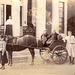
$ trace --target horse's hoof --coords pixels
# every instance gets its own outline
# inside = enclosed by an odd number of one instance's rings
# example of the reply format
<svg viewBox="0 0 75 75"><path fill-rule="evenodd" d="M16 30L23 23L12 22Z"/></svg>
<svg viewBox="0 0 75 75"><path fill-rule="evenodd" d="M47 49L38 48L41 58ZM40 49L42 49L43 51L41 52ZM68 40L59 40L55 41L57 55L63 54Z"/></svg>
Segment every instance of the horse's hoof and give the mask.
<svg viewBox="0 0 75 75"><path fill-rule="evenodd" d="M12 65L13 64L10 64L10 68Z"/></svg>
<svg viewBox="0 0 75 75"><path fill-rule="evenodd" d="M10 65L9 63L8 66Z"/></svg>

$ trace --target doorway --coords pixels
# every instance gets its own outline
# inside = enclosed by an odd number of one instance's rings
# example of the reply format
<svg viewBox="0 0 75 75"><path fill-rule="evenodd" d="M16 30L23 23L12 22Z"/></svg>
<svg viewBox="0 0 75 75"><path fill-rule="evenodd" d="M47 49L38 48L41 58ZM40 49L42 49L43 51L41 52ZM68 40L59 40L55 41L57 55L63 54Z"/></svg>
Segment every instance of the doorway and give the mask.
<svg viewBox="0 0 75 75"><path fill-rule="evenodd" d="M11 5L6 5L6 21L8 19L11 14Z"/></svg>

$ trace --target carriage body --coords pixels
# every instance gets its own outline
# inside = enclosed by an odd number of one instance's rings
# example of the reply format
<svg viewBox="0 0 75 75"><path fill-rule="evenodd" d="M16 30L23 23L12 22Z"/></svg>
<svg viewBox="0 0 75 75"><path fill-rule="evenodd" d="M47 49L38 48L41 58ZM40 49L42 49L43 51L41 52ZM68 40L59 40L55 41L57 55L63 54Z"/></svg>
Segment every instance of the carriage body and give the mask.
<svg viewBox="0 0 75 75"><path fill-rule="evenodd" d="M60 45L66 48L66 43L62 40L56 40L54 41L47 47L50 48L51 52L56 46Z"/></svg>

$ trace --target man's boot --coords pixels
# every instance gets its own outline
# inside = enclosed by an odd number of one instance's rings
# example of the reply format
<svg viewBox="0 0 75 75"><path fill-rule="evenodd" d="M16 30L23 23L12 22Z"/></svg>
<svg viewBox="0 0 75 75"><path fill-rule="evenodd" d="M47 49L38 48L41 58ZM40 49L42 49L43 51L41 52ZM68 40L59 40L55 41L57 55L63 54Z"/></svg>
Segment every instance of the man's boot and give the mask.
<svg viewBox="0 0 75 75"><path fill-rule="evenodd" d="M74 63L74 58L73 56L72 63L73 65Z"/></svg>
<svg viewBox="0 0 75 75"><path fill-rule="evenodd" d="M71 56L69 56L70 64L72 63L71 58Z"/></svg>
<svg viewBox="0 0 75 75"><path fill-rule="evenodd" d="M3 71L5 69L5 65L3 65L2 68Z"/></svg>
<svg viewBox="0 0 75 75"><path fill-rule="evenodd" d="M5 65L2 65L2 67L0 69L4 70L5 69Z"/></svg>

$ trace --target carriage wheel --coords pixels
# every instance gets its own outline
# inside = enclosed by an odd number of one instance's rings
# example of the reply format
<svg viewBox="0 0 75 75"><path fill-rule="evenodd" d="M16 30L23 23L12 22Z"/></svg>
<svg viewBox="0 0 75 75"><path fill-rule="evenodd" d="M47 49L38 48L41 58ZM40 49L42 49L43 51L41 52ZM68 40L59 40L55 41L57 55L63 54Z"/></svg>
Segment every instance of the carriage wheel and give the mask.
<svg viewBox="0 0 75 75"><path fill-rule="evenodd" d="M40 50L40 55L43 60L46 60L48 58L47 55L50 55L49 53L50 53L50 49L49 48L45 48L46 49ZM50 57L50 56L49 56Z"/></svg>
<svg viewBox="0 0 75 75"><path fill-rule="evenodd" d="M53 58L52 56L53 61L57 64L63 64L67 59L68 53L65 47L61 45L56 46L53 50Z"/></svg>

